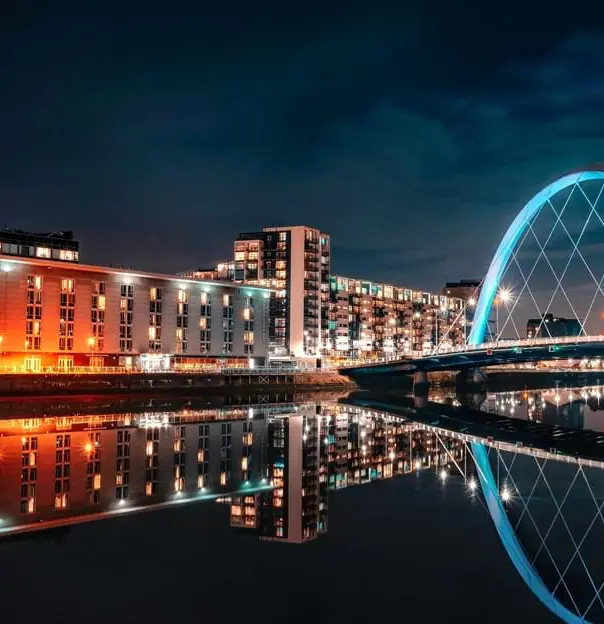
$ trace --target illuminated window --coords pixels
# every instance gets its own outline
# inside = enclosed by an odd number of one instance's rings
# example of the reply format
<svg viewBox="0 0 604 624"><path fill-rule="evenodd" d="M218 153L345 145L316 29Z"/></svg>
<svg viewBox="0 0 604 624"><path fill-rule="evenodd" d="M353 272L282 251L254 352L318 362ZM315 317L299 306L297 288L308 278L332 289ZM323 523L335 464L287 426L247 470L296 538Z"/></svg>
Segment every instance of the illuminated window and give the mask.
<svg viewBox="0 0 604 624"><path fill-rule="evenodd" d="M226 295L223 295L223 306L226 307L232 305L232 296L228 294L224 294Z"/></svg>
<svg viewBox="0 0 604 624"><path fill-rule="evenodd" d="M149 299L152 301L157 301L162 299L162 290L161 288L153 287L154 288L150 288L149 295Z"/></svg>
<svg viewBox="0 0 604 624"><path fill-rule="evenodd" d="M40 258L50 258L51 256L51 252L50 248L41 247L37 247L36 250L36 256Z"/></svg>
<svg viewBox="0 0 604 624"><path fill-rule="evenodd" d="M72 279L62 279L61 282L61 288L62 292L66 293L70 293L74 292L74 280Z"/></svg>
<svg viewBox="0 0 604 624"><path fill-rule="evenodd" d="M57 494L55 497L55 509L66 509L68 506L68 495L67 493L63 493L61 494Z"/></svg>

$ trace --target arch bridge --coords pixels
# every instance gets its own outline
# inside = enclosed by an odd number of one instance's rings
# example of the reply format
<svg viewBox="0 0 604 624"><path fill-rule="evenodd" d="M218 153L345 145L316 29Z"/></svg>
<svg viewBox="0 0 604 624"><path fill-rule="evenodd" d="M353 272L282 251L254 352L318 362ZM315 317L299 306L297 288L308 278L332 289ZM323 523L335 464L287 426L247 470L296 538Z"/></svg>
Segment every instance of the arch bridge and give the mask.
<svg viewBox="0 0 604 624"><path fill-rule="evenodd" d="M456 347L444 346L446 335L437 346L423 353L376 364L341 368L340 372L362 384L378 375L419 374L418 381L425 381L425 374L434 371L456 370L469 372L491 366L553 360L592 358L604 355L604 324L597 322L604 320L604 266L596 269L593 256L604 257L598 247L604 240L604 219L597 208L604 188L604 164L598 163L567 173L538 192L520 211L502 238L483 280L466 343ZM561 309L570 316L576 335L558 337L550 328L548 319ZM516 318L528 309L537 319L534 338L528 339L519 328L524 327ZM496 317L496 327L493 331L493 312ZM460 322L467 323L465 312ZM513 280L512 289L506 281ZM577 214L570 213L575 206Z"/></svg>

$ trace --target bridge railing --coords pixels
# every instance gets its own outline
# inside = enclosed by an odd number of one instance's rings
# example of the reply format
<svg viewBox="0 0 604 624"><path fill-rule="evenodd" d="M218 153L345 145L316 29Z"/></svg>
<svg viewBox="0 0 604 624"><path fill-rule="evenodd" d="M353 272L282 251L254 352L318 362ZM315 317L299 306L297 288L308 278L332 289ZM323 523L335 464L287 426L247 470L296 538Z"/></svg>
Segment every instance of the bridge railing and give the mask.
<svg viewBox="0 0 604 624"><path fill-rule="evenodd" d="M348 363L348 367L352 368L370 365L401 362L458 353L465 353L481 351L516 348L525 348L552 345L595 343L599 342L604 344L604 335L582 336L542 338L515 340L503 340L486 342L476 345L444 345L430 350L412 351L401 357L397 355L390 357L386 357L364 361Z"/></svg>
<svg viewBox="0 0 604 624"><path fill-rule="evenodd" d="M428 357L442 354L453 353L462 353L472 351L478 351L492 349L501 349L508 348L523 347L527 348L540 346L570 344L576 344L600 342L604 342L604 335L596 335L594 336L584 336L554 337L527 339L511 340L502 340L485 342L477 345L465 345L443 346L432 349L429 353L423 352L422 357Z"/></svg>

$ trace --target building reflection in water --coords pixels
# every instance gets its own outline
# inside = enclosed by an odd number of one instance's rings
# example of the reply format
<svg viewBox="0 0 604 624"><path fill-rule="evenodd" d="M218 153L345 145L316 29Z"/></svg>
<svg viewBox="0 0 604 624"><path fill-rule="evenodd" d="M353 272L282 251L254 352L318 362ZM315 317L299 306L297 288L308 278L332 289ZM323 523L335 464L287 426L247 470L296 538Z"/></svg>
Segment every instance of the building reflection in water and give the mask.
<svg viewBox="0 0 604 624"><path fill-rule="evenodd" d="M261 539L300 543L311 540L328 531L328 492L429 468L438 470L463 454L463 445L457 439L438 443L436 436L422 425L403 418L336 403L313 403L131 413L85 415L29 419L0 420L0 533L13 534L61 526L204 500L216 500L230 504L230 522L233 527L255 531Z"/></svg>
<svg viewBox="0 0 604 624"><path fill-rule="evenodd" d="M587 411L597 413L602 395L599 389L589 388L487 395L484 405L507 418L472 420L470 411L444 395L423 408L416 408L412 399L401 405L389 405L363 397L349 397L346 404L329 401L166 411L129 412L0 420L0 534L15 535L131 513L208 500L228 504L231 527L267 540L301 544L317 538L328 530L329 497L341 489L430 469L451 487L460 486L475 500L483 503L512 562L536 597L565 621L604 621L604 565L599 555L604 533L604 435L586 431L572 437L572 453L558 450L571 431L560 424L584 424ZM514 427L508 416L541 422L534 437L535 426Z"/></svg>
<svg viewBox="0 0 604 624"><path fill-rule="evenodd" d="M582 430L587 429L600 432L604 432L604 389L599 386L571 387L559 387L541 390L529 390L487 394L481 409L487 412L512 417Z"/></svg>

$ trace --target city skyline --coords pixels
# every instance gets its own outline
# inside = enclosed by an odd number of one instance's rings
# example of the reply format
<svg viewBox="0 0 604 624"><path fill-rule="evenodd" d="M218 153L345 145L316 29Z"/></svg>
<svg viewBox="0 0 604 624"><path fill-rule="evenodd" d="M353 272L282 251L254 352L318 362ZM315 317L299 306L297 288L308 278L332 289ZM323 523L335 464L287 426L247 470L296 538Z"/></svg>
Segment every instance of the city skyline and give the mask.
<svg viewBox="0 0 604 624"><path fill-rule="evenodd" d="M126 9L113 19L111 3L85 12L70 2L61 11L41 10L34 15L14 7L2 25L2 71L7 89L1 103L0 200L6 209L5 225L33 230L67 228L77 231L90 262L106 263L108 240L116 263L175 272L220 258L230 243L235 219L241 232L269 224L307 223L333 235L334 272L435 290L451 279L474 275L476 265L486 268L500 235L524 201L543 185L566 170L603 158L604 144L598 111L604 96L597 80L603 62L593 14L568 14L509 4L497 28L486 27L480 8L467 5L463 11L444 4L432 13L418 3L396 8L307 7L303 18L290 7L270 7L263 19L251 19L248 6L202 12L193 6L170 16L149 7L143 16ZM171 243L171 254L156 253ZM464 254L471 240L474 254Z"/></svg>

